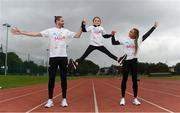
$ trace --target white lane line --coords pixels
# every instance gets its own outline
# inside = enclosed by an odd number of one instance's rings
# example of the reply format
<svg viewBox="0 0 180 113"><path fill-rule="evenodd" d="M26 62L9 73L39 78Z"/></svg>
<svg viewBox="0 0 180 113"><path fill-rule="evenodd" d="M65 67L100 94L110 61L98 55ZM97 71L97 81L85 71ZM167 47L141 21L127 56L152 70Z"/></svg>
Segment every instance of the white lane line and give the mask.
<svg viewBox="0 0 180 113"><path fill-rule="evenodd" d="M174 113L174 112L166 108L160 106L156 104L145 99L140 97L137 97L140 99L156 107L161 109L170 113ZM106 84L119 90L121 90L121 89L108 83L103 83ZM133 96L133 94L127 91L126 90L127 94L128 94L132 96Z"/></svg>
<svg viewBox="0 0 180 113"><path fill-rule="evenodd" d="M178 88L173 89L175 88L166 87L165 90L171 90L180 91ZM149 87L154 86L155 83L152 84L146 83L145 82L144 87L146 85L147 86L151 86ZM159 86L157 86L157 88L161 88L162 86L159 85L161 83L158 83ZM173 86L172 85L172 87L173 87Z"/></svg>
<svg viewBox="0 0 180 113"><path fill-rule="evenodd" d="M28 96L32 94L38 93L42 91L46 91L47 89L48 88L44 89L41 89L43 90L35 89L39 91L34 91L32 92L31 90L31 93L23 94L25 95L15 96L11 98L6 99L2 99L0 102L1 103L9 101L23 97ZM29 90L33 89L33 88L29 86L30 87L26 89L22 89L21 92L23 92L25 90ZM15 90L13 92L9 92L11 93L15 92ZM8 94L10 93L6 94L4 95L10 95ZM18 92L20 91L19 89ZM12 88L14 89L16 88ZM56 82L56 84L57 84L57 83Z"/></svg>
<svg viewBox="0 0 180 113"><path fill-rule="evenodd" d="M178 95L174 95L176 94L169 93L162 91L155 90L151 89L148 88L148 89L141 87L139 88L145 90L146 90L154 92L160 93L164 94L169 95L180 98L180 96Z"/></svg>
<svg viewBox="0 0 180 113"><path fill-rule="evenodd" d="M25 112L25 113L29 113L41 106L45 104L47 101L45 101L40 104ZM81 84L83 83L80 83L76 85L75 86L68 89L67 92L80 85ZM52 98L54 99L63 94L61 93L59 94Z"/></svg>
<svg viewBox="0 0 180 113"><path fill-rule="evenodd" d="M96 95L94 84L93 79L92 81L93 93L94 99L95 111L95 113L99 113L98 108L97 100Z"/></svg>
<svg viewBox="0 0 180 113"><path fill-rule="evenodd" d="M30 93L29 93L22 95L11 98L5 99L0 101L0 103L6 102L9 101L20 98L31 95L37 93L47 90L48 89L42 89L44 90L37 91Z"/></svg>

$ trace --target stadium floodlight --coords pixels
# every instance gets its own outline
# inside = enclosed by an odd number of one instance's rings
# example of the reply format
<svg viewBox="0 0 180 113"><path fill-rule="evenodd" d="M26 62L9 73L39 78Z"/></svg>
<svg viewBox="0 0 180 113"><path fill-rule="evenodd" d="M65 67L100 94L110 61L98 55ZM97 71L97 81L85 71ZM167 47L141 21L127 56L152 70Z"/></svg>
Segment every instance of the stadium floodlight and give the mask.
<svg viewBox="0 0 180 113"><path fill-rule="evenodd" d="M10 26L11 28L11 25L7 23L3 24L3 27L4 25L7 29L6 34L6 47L5 60L5 77L7 74L8 67L7 64L7 56L8 42L8 31Z"/></svg>

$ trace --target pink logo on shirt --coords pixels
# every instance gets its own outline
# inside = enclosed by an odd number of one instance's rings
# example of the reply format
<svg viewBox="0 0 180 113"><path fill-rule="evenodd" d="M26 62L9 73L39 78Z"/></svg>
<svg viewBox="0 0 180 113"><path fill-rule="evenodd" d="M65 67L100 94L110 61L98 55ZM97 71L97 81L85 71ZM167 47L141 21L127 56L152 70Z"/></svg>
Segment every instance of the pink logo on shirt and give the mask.
<svg viewBox="0 0 180 113"><path fill-rule="evenodd" d="M95 28L93 29L93 33L97 34L101 33L101 31Z"/></svg>
<svg viewBox="0 0 180 113"><path fill-rule="evenodd" d="M135 48L135 45L127 45L126 48Z"/></svg>
<svg viewBox="0 0 180 113"><path fill-rule="evenodd" d="M94 31L95 34L97 34L101 33L101 31Z"/></svg>
<svg viewBox="0 0 180 113"><path fill-rule="evenodd" d="M54 39L55 41L60 40L64 40L66 38L64 37L54 37Z"/></svg>

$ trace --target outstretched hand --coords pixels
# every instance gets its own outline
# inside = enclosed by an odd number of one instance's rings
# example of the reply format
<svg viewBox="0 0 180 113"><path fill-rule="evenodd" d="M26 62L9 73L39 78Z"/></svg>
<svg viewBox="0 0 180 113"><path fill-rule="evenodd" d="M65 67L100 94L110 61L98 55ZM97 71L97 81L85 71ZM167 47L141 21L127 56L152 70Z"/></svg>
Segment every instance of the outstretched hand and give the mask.
<svg viewBox="0 0 180 113"><path fill-rule="evenodd" d="M85 17L82 21L83 25L86 25L86 22Z"/></svg>
<svg viewBox="0 0 180 113"><path fill-rule="evenodd" d="M22 34L20 30L16 27L13 27L11 30L11 32L15 35L21 35Z"/></svg>
<svg viewBox="0 0 180 113"><path fill-rule="evenodd" d="M158 25L158 22L156 20L154 23L154 24L155 29Z"/></svg>

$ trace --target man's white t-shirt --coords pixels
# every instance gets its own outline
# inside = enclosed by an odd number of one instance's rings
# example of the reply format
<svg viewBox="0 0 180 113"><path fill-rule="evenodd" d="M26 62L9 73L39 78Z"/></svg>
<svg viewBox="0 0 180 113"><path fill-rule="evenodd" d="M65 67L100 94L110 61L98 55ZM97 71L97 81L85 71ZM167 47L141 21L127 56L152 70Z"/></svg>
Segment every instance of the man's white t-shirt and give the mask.
<svg viewBox="0 0 180 113"><path fill-rule="evenodd" d="M106 34L106 33L103 27L99 26L95 27L96 26L90 26L86 28L87 33L88 32L91 32L90 37L90 45L97 46L102 46L103 44L103 36L102 35Z"/></svg>
<svg viewBox="0 0 180 113"><path fill-rule="evenodd" d="M63 28L59 28L53 27L55 28L50 28L46 30L40 32L43 37L46 37L50 39L50 57L67 57L66 46L66 39L69 38L73 38L75 35L75 33L68 30L68 29Z"/></svg>

